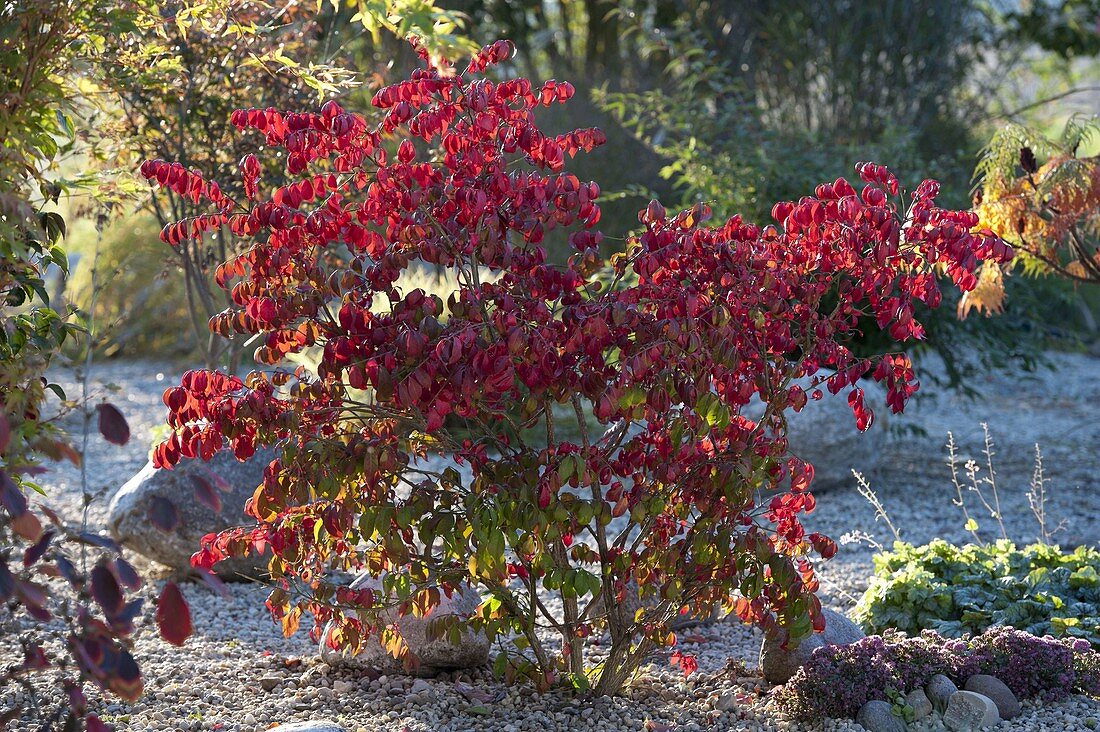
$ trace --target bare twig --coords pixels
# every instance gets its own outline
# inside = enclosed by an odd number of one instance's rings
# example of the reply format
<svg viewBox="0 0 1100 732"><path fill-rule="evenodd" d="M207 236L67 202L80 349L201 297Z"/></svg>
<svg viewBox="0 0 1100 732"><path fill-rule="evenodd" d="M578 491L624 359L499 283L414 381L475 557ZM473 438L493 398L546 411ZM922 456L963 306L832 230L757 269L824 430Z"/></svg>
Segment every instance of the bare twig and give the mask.
<svg viewBox="0 0 1100 732"><path fill-rule="evenodd" d="M947 444L948 456L947 462L951 475L952 482L956 490L956 498L952 502L961 509L964 517L966 530L972 534L976 543L980 545L984 544L977 532L977 524L969 514L963 493L963 488L958 476L958 458L957 447L952 432L949 431Z"/></svg>
<svg viewBox="0 0 1100 732"><path fill-rule="evenodd" d="M857 482L857 490L872 506L875 510L876 516L876 521L880 519L883 520L897 541L901 541L901 534L890 518L882 503L863 474L853 469L852 473Z"/></svg>

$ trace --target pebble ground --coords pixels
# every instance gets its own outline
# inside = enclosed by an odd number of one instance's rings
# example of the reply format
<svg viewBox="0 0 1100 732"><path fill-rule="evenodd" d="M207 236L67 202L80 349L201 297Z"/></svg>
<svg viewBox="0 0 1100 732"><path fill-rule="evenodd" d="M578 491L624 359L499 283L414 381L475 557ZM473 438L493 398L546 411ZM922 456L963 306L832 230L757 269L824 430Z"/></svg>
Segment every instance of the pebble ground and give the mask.
<svg viewBox="0 0 1100 732"><path fill-rule="evenodd" d="M253 585L231 585L226 599L197 584L185 586L197 632L181 650L162 642L146 618L135 639L135 654L146 676L145 696L133 706L108 699L98 706L104 718L121 730L257 732L283 722L329 719L351 732L461 732L480 729L507 732L593 731L804 730L810 732L864 729L850 720L822 720L808 725L785 720L771 704L768 686L752 674L760 639L755 630L727 621L698 625L679 633L684 649L698 654L701 670L686 680L658 658L620 698L582 699L561 693L541 695L495 682L486 671L444 675L430 680L390 677L371 678L321 665L305 632L285 640L263 609L264 588ZM919 543L938 536L959 542L968 540L945 462L945 433L953 430L963 458L982 460L982 422L992 429L1000 498L1007 532L1017 542L1033 540L1038 531L1025 498L1037 441L1041 446L1051 494L1047 507L1052 525L1065 521L1057 539L1066 545L1098 542L1100 532L1096 445L1100 443L1100 420L1095 420L1095 405L1100 402L1100 359L1084 354L1051 354L1057 369L1029 374L991 373L975 400L949 393L926 396L891 421L891 436L878 471L868 477L905 539ZM162 390L177 382L181 370L171 364L143 361L97 364L91 387L124 410L134 437L124 449L93 440L88 453L89 490L102 495L89 509L90 527L103 527L108 494L143 466L157 426L163 422ZM818 510L806 520L809 527L837 538L854 531L887 545L893 538L852 484L819 496ZM823 602L836 609L847 610L867 585L874 549L865 541L845 543L837 557L821 566ZM1059 732L1100 728L1100 701L1077 696L1049 706L1024 705L1024 714L997 729ZM79 520L81 488L79 472L59 463L43 479L51 504L69 519ZM36 730L42 722L33 705L55 703L57 691L46 679L35 697L21 687L0 688L0 711L18 705L24 715L8 729ZM17 662L17 637L27 629L0 611L0 666ZM934 719L910 727L919 731L943 729ZM163 579L167 571L138 563L151 577ZM58 374L68 390L78 393L72 374ZM68 428L79 430L79 420L72 416L62 419ZM978 513L984 531L996 523Z"/></svg>

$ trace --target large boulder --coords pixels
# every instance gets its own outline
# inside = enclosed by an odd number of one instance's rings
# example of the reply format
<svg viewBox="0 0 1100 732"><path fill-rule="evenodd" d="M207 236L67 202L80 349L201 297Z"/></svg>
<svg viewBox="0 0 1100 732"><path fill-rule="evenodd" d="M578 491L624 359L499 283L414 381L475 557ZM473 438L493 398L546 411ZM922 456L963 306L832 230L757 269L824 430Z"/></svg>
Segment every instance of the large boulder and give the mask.
<svg viewBox="0 0 1100 732"><path fill-rule="evenodd" d="M439 605L425 617L410 615L400 616L395 608L383 612L379 619L382 624L397 626L399 633L418 663L411 673L423 677L433 676L442 671L477 667L488 663L490 647L489 639L484 635L465 628L456 645L445 638L429 638L428 627L430 622L443 616L454 615L465 617L473 613L482 601L475 588L467 588L461 592L454 592L451 597L441 596ZM388 653L382 646L376 633L363 643L359 653L354 655L347 651L333 650L327 643L331 625L325 627L321 637L320 652L323 661L329 665L364 670L368 669L387 674L406 673L403 664ZM383 592L382 580L364 572L349 585L355 590L369 589L375 592Z"/></svg>
<svg viewBox="0 0 1100 732"><path fill-rule="evenodd" d="M913 711L913 721L918 721L932 714L934 710L933 705L924 689L920 688L916 688L906 695L906 703Z"/></svg>
<svg viewBox="0 0 1100 732"><path fill-rule="evenodd" d="M759 665L765 679L774 684L786 683L802 665L806 663L815 649L832 645L848 645L865 637L859 626L840 613L823 607L826 624L824 630L801 640L799 645L784 649L778 640L765 637L762 643L759 658Z"/></svg>
<svg viewBox="0 0 1100 732"><path fill-rule="evenodd" d="M814 466L815 477L811 487L814 492L855 485L852 469L873 480L887 441L887 416L889 412L885 399L885 390L876 382L866 379L859 381L859 387L863 389L865 404L875 412L874 424L865 432L858 432L853 412L847 401L848 388L833 396L822 386L823 398L817 401L810 399L802 411L797 413L790 409L786 411L789 452ZM750 419L759 419L765 411L764 403L755 397L741 412ZM632 424L627 428L624 442L641 433L640 425ZM810 392L811 379L803 378L794 382ZM613 434L620 428L620 423L611 424L604 435Z"/></svg>
<svg viewBox="0 0 1100 732"><path fill-rule="evenodd" d="M871 700L864 704L857 714L855 721L862 726L869 732L906 732L906 725L904 721L893 714L893 707L889 702L878 700Z"/></svg>
<svg viewBox="0 0 1100 732"><path fill-rule="evenodd" d="M208 463L198 459L186 459L171 470L158 470L150 462L115 493L109 505L108 527L113 537L124 546L141 555L177 570L190 570L190 556L199 550L201 538L207 534L252 522L243 512L244 505L263 481L263 471L275 454L270 450L260 450L247 462L240 462L228 451L219 452ZM266 566L266 559L258 557L222 561L213 569L225 579L256 577ZM157 527L150 518L151 512L165 506L164 500L174 506L179 521L169 532ZM221 505L219 512L196 498L196 477L214 488Z"/></svg>
<svg viewBox="0 0 1100 732"><path fill-rule="evenodd" d="M934 709L942 714L945 712L952 696L958 692L958 688L950 678L942 674L934 674L925 687L925 692Z"/></svg>
<svg viewBox="0 0 1100 732"><path fill-rule="evenodd" d="M817 492L839 487L855 485L852 469L872 479L878 467L887 437L886 416L890 413L885 400L885 391L875 381L860 380L859 387L865 391L865 404L875 412L875 422L866 432L860 433L856 427L854 416L847 399L848 388L833 396L822 386L823 398L817 401L811 399L800 413L787 410L789 452L814 466L815 476L811 489ZM808 390L810 381L802 378L798 383Z"/></svg>

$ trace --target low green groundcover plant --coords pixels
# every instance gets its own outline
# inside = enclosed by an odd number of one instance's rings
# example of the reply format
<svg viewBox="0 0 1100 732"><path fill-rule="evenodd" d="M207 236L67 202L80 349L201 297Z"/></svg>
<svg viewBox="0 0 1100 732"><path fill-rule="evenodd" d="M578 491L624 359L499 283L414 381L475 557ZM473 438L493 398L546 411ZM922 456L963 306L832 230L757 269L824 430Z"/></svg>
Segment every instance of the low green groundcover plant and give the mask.
<svg viewBox="0 0 1100 732"><path fill-rule="evenodd" d="M902 694L925 686L935 674L944 674L960 685L971 675L983 673L998 677L1021 699L1032 698L1053 701L1073 693L1100 694L1100 654L1083 639L1040 637L1001 625L976 636L950 640L928 629L913 637L895 630L867 637L852 644L817 648L808 661L777 694L777 701L783 710L797 719L853 717L866 702L877 699L893 701L902 717L906 717Z"/></svg>
<svg viewBox="0 0 1100 732"><path fill-rule="evenodd" d="M1084 545L1069 553L1054 545L1036 544L1021 548L1004 539L988 545L956 546L939 539L920 547L897 541L892 550L875 557L875 575L853 614L867 632L880 632L890 627L909 632L930 629L950 638L979 633L992 626L1003 625L1023 629L1035 635L1065 636L1084 639L1100 647L1100 551Z"/></svg>

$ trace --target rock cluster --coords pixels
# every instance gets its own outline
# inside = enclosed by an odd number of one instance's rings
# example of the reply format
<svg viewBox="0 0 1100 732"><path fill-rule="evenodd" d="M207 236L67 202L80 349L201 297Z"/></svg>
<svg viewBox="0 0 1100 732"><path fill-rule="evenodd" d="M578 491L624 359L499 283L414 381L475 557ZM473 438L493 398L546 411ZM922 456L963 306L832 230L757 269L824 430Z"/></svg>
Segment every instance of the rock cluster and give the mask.
<svg viewBox="0 0 1100 732"><path fill-rule="evenodd" d="M999 679L990 675L980 674L969 677L961 690L946 676L937 673L923 689L915 689L906 696L906 705L912 709L912 721L919 721L936 712L942 715L943 726L951 732L978 732L1020 715L1022 708L1014 693ZM855 720L870 732L905 732L907 726L892 705L885 701L873 700L866 703L859 711Z"/></svg>

